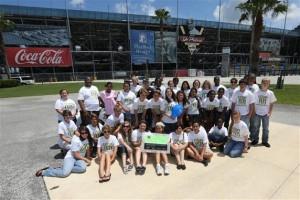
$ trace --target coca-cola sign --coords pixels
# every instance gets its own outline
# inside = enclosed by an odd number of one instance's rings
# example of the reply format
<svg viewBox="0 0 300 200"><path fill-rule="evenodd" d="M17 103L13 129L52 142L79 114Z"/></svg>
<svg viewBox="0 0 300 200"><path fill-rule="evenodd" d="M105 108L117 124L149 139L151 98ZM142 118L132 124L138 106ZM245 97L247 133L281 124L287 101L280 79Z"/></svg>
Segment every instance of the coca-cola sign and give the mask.
<svg viewBox="0 0 300 200"><path fill-rule="evenodd" d="M5 48L7 63L8 66L13 67L68 67L72 65L71 58L70 49L68 48L35 48L31 47L27 48L12 47L9 47Z"/></svg>

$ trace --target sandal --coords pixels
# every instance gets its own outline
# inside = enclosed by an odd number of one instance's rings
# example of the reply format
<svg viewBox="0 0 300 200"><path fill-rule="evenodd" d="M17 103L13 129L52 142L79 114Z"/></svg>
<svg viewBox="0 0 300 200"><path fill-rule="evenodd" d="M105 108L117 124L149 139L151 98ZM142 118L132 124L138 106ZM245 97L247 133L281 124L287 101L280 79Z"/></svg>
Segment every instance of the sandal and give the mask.
<svg viewBox="0 0 300 200"><path fill-rule="evenodd" d="M99 178L99 183L101 183L105 182L105 178L104 180L105 176L103 176Z"/></svg>
<svg viewBox="0 0 300 200"><path fill-rule="evenodd" d="M35 173L35 176L38 177L42 176L43 169L44 170L45 170L49 168L50 167L47 167L43 168L39 170Z"/></svg>
<svg viewBox="0 0 300 200"><path fill-rule="evenodd" d="M109 176L104 176L105 180L104 178L104 182L106 182L110 181L111 177L111 172Z"/></svg>

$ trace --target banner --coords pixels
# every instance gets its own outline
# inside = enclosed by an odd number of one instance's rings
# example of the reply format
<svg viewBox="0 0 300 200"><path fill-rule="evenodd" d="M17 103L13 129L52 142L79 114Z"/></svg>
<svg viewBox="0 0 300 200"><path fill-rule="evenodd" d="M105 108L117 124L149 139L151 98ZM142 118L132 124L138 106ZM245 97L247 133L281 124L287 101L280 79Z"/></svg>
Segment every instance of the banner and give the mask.
<svg viewBox="0 0 300 200"><path fill-rule="evenodd" d="M154 45L154 33L153 31L135 30L131 30L131 36L130 40L131 44L131 55L132 63L137 64L153 63L155 62Z"/></svg>
<svg viewBox="0 0 300 200"><path fill-rule="evenodd" d="M163 62L166 63L176 63L176 56L177 40L177 36L176 32L163 32ZM155 56L156 58L156 62L162 62L161 51L161 39L160 32L158 31L156 32L155 33L155 46L156 52Z"/></svg>
<svg viewBox="0 0 300 200"><path fill-rule="evenodd" d="M260 41L260 51L265 52L270 52L272 57L279 56L280 54L280 49L281 47L280 40L267 38L261 38Z"/></svg>
<svg viewBox="0 0 300 200"><path fill-rule="evenodd" d="M12 47L5 47L5 53L8 67L68 67L72 65L71 57L71 53L69 48L38 48L30 47L26 48Z"/></svg>

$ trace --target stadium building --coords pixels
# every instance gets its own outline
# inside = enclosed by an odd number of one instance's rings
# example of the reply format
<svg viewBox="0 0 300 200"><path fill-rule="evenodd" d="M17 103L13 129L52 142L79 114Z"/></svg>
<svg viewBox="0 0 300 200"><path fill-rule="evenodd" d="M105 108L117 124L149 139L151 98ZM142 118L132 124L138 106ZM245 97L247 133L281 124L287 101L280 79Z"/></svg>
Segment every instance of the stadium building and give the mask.
<svg viewBox="0 0 300 200"><path fill-rule="evenodd" d="M109 79L127 76L132 72L137 72L141 74L148 74L153 77L162 72L167 76L203 75L214 75L218 73L223 75L236 74L243 74L248 71L249 55L251 36L251 31L248 25L188 19L169 18L163 28L163 52L161 52L161 41L159 21L150 16L104 12L58 9L4 5L0 5L0 11L6 19L12 20L16 25L13 30L1 33L5 51L0 53L1 74L4 74L4 62L10 67L12 74L31 74L37 81L66 80L80 79L87 75L93 75L99 79ZM265 27L262 37L260 57L261 61L260 69L261 73L268 73L283 69L288 70L292 73L299 73L300 53L300 25L293 30L286 30L275 28Z"/></svg>

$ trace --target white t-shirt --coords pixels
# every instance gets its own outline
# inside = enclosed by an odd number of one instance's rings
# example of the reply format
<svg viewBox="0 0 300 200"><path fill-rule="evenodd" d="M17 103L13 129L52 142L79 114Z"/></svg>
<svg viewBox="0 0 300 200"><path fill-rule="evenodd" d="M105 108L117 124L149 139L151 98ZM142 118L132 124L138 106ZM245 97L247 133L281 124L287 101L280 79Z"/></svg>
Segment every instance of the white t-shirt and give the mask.
<svg viewBox="0 0 300 200"><path fill-rule="evenodd" d="M134 101L133 105L133 109L134 111L137 110L137 113L143 113L147 108L148 110L148 101L149 101L148 99L144 99L144 101L140 101L140 98L136 98Z"/></svg>
<svg viewBox="0 0 300 200"><path fill-rule="evenodd" d="M140 132L139 129L135 129L135 131L134 129L131 135L131 141L134 142L141 142L143 138L144 135L148 135L147 136L152 134L152 133L147 131L143 132Z"/></svg>
<svg viewBox="0 0 300 200"><path fill-rule="evenodd" d="M60 98L58 100L57 98L55 105L55 109L62 110L67 110L71 111L72 115L74 116L76 113L76 103L71 99L64 100ZM61 114L58 114L58 119L59 121L63 121L64 118L63 117Z"/></svg>
<svg viewBox="0 0 300 200"><path fill-rule="evenodd" d="M244 90L246 91L242 92L239 90L237 90L237 91L233 93L232 99L232 103L236 103L235 107L235 111L241 112L239 113L242 115L247 115L249 112L249 105L255 102L254 97L254 95L248 90Z"/></svg>
<svg viewBox="0 0 300 200"><path fill-rule="evenodd" d="M188 98L189 98L190 89L187 89L183 91L187 99Z"/></svg>
<svg viewBox="0 0 300 200"><path fill-rule="evenodd" d="M175 88L174 86L173 91L176 96L177 93L180 89L176 87Z"/></svg>
<svg viewBox="0 0 300 200"><path fill-rule="evenodd" d="M201 94L202 88L200 87L201 88L197 88L197 95L201 100Z"/></svg>
<svg viewBox="0 0 300 200"><path fill-rule="evenodd" d="M131 85L131 91L136 95L137 95L139 91L139 90L143 87L139 85L133 86L135 85Z"/></svg>
<svg viewBox="0 0 300 200"><path fill-rule="evenodd" d="M207 98L207 95L210 90L208 89L202 89L200 93L200 97L202 102Z"/></svg>
<svg viewBox="0 0 300 200"><path fill-rule="evenodd" d="M176 104L177 103L173 101L169 103L165 100L164 101L162 104L161 108L161 112L167 114L165 115L171 116L172 114L172 109ZM176 123L177 121L177 117L173 119L170 117L168 117L164 115L162 118L162 122L167 123Z"/></svg>
<svg viewBox="0 0 300 200"><path fill-rule="evenodd" d="M64 135L65 137L72 138L74 134L74 133L77 129L77 127L73 121L71 119L69 123L68 123L64 121L60 122L58 125L57 134L60 135ZM58 143L61 145L63 144L63 140L59 137Z"/></svg>
<svg viewBox="0 0 300 200"><path fill-rule="evenodd" d="M103 153L106 152L112 152L114 148L115 147L119 145L119 143L117 139L114 135L110 135L108 139L105 138L105 136L102 136L98 138L98 140L97 147L100 148Z"/></svg>
<svg viewBox="0 0 300 200"><path fill-rule="evenodd" d="M231 140L238 141L244 142L245 141L245 137L248 137L249 133L249 130L245 122L244 122L240 120L240 122L238 123L234 123L232 129L232 133L231 137L233 139Z"/></svg>
<svg viewBox="0 0 300 200"><path fill-rule="evenodd" d="M224 94L226 92L227 88L223 85L220 84L219 86L213 86L213 90L217 93L219 89L219 88L223 88L224 90Z"/></svg>
<svg viewBox="0 0 300 200"><path fill-rule="evenodd" d="M252 95L253 94L258 91L260 90L258 85L257 84L253 84L251 85L247 85L247 88L251 93L252 91Z"/></svg>
<svg viewBox="0 0 300 200"><path fill-rule="evenodd" d="M83 86L79 91L78 98L78 100L83 100L84 102L85 107L87 111L98 111L100 110L98 96L99 98L100 94L97 87L92 85L91 87L87 87Z"/></svg>
<svg viewBox="0 0 300 200"><path fill-rule="evenodd" d="M190 142L194 145L197 150L199 150L204 147L205 144L207 149L208 147L209 149L208 138L207 134L204 128L202 127L200 127L200 129L198 133L196 133L193 131L189 132L188 137L188 142Z"/></svg>
<svg viewBox="0 0 300 200"><path fill-rule="evenodd" d="M180 134L176 134L176 132L174 132L170 133L170 135L171 143L176 144L183 144L188 143L188 137L186 133L184 132L183 132Z"/></svg>
<svg viewBox="0 0 300 200"><path fill-rule="evenodd" d="M262 116L267 115L269 111L270 105L271 104L277 101L277 100L273 92L270 90L264 91L260 90L255 93L254 92L255 102L255 110L256 114Z"/></svg>
<svg viewBox="0 0 300 200"><path fill-rule="evenodd" d="M205 100L203 101L202 106L205 110L210 110L208 111L214 110L214 109L219 107L219 100L216 98L215 97L213 101L208 100L210 99L209 98L205 98L207 99L203 99Z"/></svg>
<svg viewBox="0 0 300 200"><path fill-rule="evenodd" d="M133 113L132 109L134 101L136 97L136 96L132 91L126 92L123 91L119 92L119 93L117 97L117 101L120 101L123 105L125 108L129 110L129 112Z"/></svg>
<svg viewBox="0 0 300 200"><path fill-rule="evenodd" d="M187 112L188 115L194 115L199 114L199 110L198 107L202 106L197 104L200 104L200 101L197 100L197 98L191 97L187 100L189 101L189 106Z"/></svg>
<svg viewBox="0 0 300 200"><path fill-rule="evenodd" d="M212 133L220 135L228 136L228 132L227 128L223 126L220 130L218 127L219 126L214 126L210 129L209 134L214 134Z"/></svg>
<svg viewBox="0 0 300 200"><path fill-rule="evenodd" d="M219 103L218 112L222 112L225 107L227 107L228 110L229 105L229 101L227 97L224 95L223 95L221 99L217 99L219 100Z"/></svg>
<svg viewBox="0 0 300 200"><path fill-rule="evenodd" d="M165 95L166 87L163 85L160 86L161 95L164 99L165 97Z"/></svg>
<svg viewBox="0 0 300 200"><path fill-rule="evenodd" d="M74 135L72 138L71 143L71 147L69 151L67 153L65 157L66 158L74 157L73 156L72 152L78 152L78 150L80 154L83 158L85 156L86 152L89 147L89 144L87 139L86 139L82 141L80 139L78 136Z"/></svg>
<svg viewBox="0 0 300 200"><path fill-rule="evenodd" d="M118 116L120 117L115 116L114 112L113 114L108 117L105 123L105 124L110 126L111 128L115 127L118 123L123 124L124 122L124 114L122 113Z"/></svg>
<svg viewBox="0 0 300 200"><path fill-rule="evenodd" d="M165 101L161 98L158 99L158 101L155 101L153 97L152 99L149 100L148 107L153 110L156 114L161 114L161 109L160 109L162 105L164 102Z"/></svg>
<svg viewBox="0 0 300 200"><path fill-rule="evenodd" d="M100 135L102 132L103 125L100 123L97 124L99 125L95 127L91 124L88 124L87 127L90 133L93 138L97 139L101 136Z"/></svg>
<svg viewBox="0 0 300 200"><path fill-rule="evenodd" d="M228 88L225 94L229 101L229 104L228 109L231 109L231 106L232 102L231 101L233 93L238 90L238 87L234 88L235 89L231 88Z"/></svg>

